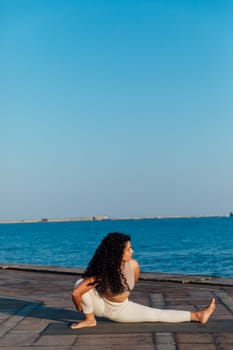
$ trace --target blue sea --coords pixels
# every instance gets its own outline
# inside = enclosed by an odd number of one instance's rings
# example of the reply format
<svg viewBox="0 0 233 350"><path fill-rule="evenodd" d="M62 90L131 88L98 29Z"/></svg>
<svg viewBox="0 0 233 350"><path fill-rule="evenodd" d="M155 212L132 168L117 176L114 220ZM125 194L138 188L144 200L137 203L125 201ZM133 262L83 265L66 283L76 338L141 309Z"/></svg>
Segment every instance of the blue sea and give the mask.
<svg viewBox="0 0 233 350"><path fill-rule="evenodd" d="M110 232L121 232L129 234L134 252L134 258L138 260L143 272L155 272L170 273L193 274L213 276L233 277L233 217L209 217L205 218L180 218L158 219L123 220L84 221L76 222L61 222L55 223L45 222L28 224L0 224L0 264L10 263L78 267L85 267L92 256L97 246L105 235Z"/></svg>

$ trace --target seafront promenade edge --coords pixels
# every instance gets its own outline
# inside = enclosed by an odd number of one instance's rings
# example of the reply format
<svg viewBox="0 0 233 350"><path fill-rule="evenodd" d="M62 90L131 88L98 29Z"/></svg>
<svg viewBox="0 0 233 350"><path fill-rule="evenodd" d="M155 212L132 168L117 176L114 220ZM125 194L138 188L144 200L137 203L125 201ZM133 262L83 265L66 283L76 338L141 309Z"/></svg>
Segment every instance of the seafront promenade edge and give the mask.
<svg viewBox="0 0 233 350"><path fill-rule="evenodd" d="M212 318L206 326L193 323L186 323L177 325L157 323L149 324L118 324L99 318L97 327L84 331L70 331L69 324L82 318L82 314L75 311L71 298L71 293L74 283L84 270L77 268L25 265L1 264L0 272L0 349L11 350L17 349L38 350L46 349L51 350L55 349L70 350L74 349L87 350L111 349L144 350L184 350L188 349L199 350L233 350L233 279L204 276L174 275L155 273L141 273L140 279L132 293L132 300L155 307L191 310L195 310L208 304L209 300L215 296L217 303L217 308Z"/></svg>
<svg viewBox="0 0 233 350"><path fill-rule="evenodd" d="M63 218L45 218L23 219L0 220L0 224L20 224L45 223L72 222L95 221L104 221L108 220L112 221L123 220L144 220L159 219L157 220L164 219L171 219L194 218L214 218L231 217L233 216L233 212L228 213L230 214L220 214L189 216L162 216L158 215L152 216L142 216L120 217L110 217L105 215L99 216L78 217L74 217L70 218L69 217Z"/></svg>

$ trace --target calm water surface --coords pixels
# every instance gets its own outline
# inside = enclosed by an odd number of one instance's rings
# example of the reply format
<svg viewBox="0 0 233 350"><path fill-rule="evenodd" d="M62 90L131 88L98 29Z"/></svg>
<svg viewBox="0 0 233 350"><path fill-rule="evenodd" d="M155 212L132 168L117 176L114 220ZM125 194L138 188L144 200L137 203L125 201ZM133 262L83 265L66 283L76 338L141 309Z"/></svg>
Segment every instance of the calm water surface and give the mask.
<svg viewBox="0 0 233 350"><path fill-rule="evenodd" d="M116 231L130 234L134 251L134 257L139 261L142 271L147 272L182 273L233 277L233 218L223 217L219 218L187 218L165 219L117 220L113 220L82 222L50 223L20 224L0 224L0 263L22 263L44 265L85 267L90 259L100 241L107 233Z"/></svg>

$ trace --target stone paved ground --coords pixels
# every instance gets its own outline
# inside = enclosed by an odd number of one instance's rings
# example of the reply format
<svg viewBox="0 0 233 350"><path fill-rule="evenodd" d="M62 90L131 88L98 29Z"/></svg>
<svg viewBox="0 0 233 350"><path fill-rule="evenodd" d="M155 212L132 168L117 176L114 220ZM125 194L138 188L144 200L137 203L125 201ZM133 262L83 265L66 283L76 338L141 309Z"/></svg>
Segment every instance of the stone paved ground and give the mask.
<svg viewBox="0 0 233 350"><path fill-rule="evenodd" d="M233 329L226 332L192 333L163 331L157 332L118 334L99 334L79 335L77 331L68 335L63 334L51 335L42 333L50 323L69 323L82 318L81 314L76 312L71 301L71 292L74 283L78 276L79 269L46 268L26 267L20 266L16 268L0 266L0 350L12 350L19 349L31 350L54 349L69 350L75 349L84 350L114 349L129 350L215 350L233 350ZM217 320L233 320L233 279L217 279L211 280L188 276L173 276L157 274L141 274L140 280L132 293L131 299L137 302L158 307L193 310L206 306L212 297L217 298L217 308L212 319Z"/></svg>

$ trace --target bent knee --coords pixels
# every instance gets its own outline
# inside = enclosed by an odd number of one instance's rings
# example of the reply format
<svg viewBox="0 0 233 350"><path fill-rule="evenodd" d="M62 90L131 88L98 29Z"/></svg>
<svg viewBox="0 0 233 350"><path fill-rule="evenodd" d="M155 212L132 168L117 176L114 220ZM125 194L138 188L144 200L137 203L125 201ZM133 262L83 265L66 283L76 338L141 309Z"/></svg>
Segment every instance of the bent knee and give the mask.
<svg viewBox="0 0 233 350"><path fill-rule="evenodd" d="M82 277L81 279L78 279L75 283L74 287L71 294L72 294L72 298L75 298L81 294L78 292L78 288L79 284L83 281Z"/></svg>
<svg viewBox="0 0 233 350"><path fill-rule="evenodd" d="M81 295L80 294L78 291L78 288L74 288L72 291L71 296L72 294L72 298L76 298Z"/></svg>

